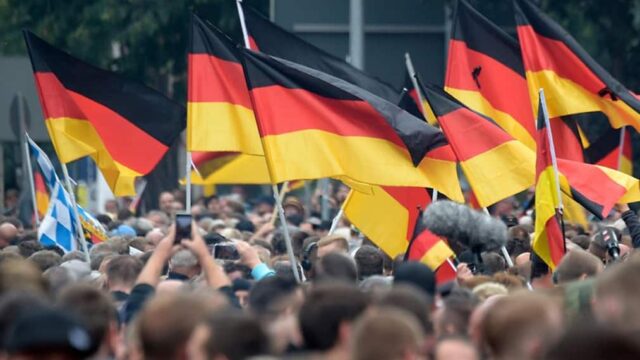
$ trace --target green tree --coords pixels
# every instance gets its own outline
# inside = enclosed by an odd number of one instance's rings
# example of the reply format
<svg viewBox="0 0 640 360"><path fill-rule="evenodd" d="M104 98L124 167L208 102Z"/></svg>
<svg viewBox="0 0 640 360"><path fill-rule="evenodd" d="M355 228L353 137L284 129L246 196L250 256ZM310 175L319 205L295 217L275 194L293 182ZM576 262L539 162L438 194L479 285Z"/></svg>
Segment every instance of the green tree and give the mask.
<svg viewBox="0 0 640 360"><path fill-rule="evenodd" d="M49 1L37 0L0 0L0 52L6 55L27 54L20 30L29 29L53 44L94 65L115 70L131 78L136 79L170 95L179 102L185 99L186 52L188 40L189 12L193 11L240 40L235 0L188 0L184 1L166 0L97 0L91 1L81 0ZM251 5L265 12L268 1L246 1Z"/></svg>

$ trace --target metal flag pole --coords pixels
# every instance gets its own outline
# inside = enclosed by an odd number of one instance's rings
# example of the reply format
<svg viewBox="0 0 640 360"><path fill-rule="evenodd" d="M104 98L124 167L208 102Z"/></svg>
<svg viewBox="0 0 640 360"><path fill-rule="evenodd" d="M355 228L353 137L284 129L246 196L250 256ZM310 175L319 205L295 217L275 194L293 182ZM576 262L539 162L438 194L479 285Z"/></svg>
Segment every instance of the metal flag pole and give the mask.
<svg viewBox="0 0 640 360"><path fill-rule="evenodd" d="M72 212L75 219L77 235L83 251L85 255L87 262L90 263L90 258L88 249L85 237L82 229L82 225L77 209L77 205L73 188L68 171L67 165L65 163L61 163L63 172L63 175L65 179L65 185L69 194L72 205Z"/></svg>
<svg viewBox="0 0 640 360"><path fill-rule="evenodd" d="M338 212L334 218L333 218L332 222L328 235L332 235L334 233L338 226L344 215L344 208L347 201L346 199L341 206Z"/></svg>
<svg viewBox="0 0 640 360"><path fill-rule="evenodd" d="M439 194L438 190L434 189L432 191L432 202L436 202L438 200L438 196Z"/></svg>
<svg viewBox="0 0 640 360"><path fill-rule="evenodd" d="M617 171L622 171L622 162L624 154L623 155L624 150L625 140L626 130L626 126L622 126L620 130L619 152L618 157Z"/></svg>
<svg viewBox="0 0 640 360"><path fill-rule="evenodd" d="M277 184L273 183L274 176L273 176L271 167L269 161L266 161L272 184L273 195L276 203L276 210L279 216L285 240L286 249L295 279L298 283L302 282L302 279L293 250L291 238L285 216L281 198L279 193ZM245 48L250 49L248 32L246 26L245 19L241 3L243 0L236 0L237 9L243 35ZM249 91L252 104L254 103L253 95L252 97Z"/></svg>
<svg viewBox="0 0 640 360"><path fill-rule="evenodd" d="M192 162L191 152L187 150L185 145L186 160L185 163L185 172L186 170L185 177L186 182L185 189L185 211L189 214L191 214L191 205L192 201L191 197L192 187L192 178L191 174Z"/></svg>
<svg viewBox="0 0 640 360"><path fill-rule="evenodd" d="M414 68L410 54L407 51L405 54L405 61L406 67L415 90L418 97L420 103L419 105L423 112L423 116L427 119L427 110L424 105L424 97L419 86L416 75L415 68Z"/></svg>
<svg viewBox="0 0 640 360"><path fill-rule="evenodd" d="M21 140L22 146L24 150L24 162L26 166L26 175L28 178L31 195L34 216L35 228L39 228L40 221L38 211L36 194L30 152L27 137L26 122L24 104L24 99L22 93L18 91L17 96L17 106Z"/></svg>

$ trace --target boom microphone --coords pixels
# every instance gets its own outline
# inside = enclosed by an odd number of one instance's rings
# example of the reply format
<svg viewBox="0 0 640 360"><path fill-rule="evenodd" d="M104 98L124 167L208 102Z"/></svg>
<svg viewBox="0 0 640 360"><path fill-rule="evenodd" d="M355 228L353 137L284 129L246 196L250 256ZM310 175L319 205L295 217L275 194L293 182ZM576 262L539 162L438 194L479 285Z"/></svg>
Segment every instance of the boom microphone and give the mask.
<svg viewBox="0 0 640 360"><path fill-rule="evenodd" d="M503 222L488 215L474 210L466 206L451 201L443 200L432 203L426 210L423 215L423 219L425 227L435 234L446 238L450 241L458 242L471 249L475 252L479 252L490 251L498 249L505 245L507 240L507 227Z"/></svg>

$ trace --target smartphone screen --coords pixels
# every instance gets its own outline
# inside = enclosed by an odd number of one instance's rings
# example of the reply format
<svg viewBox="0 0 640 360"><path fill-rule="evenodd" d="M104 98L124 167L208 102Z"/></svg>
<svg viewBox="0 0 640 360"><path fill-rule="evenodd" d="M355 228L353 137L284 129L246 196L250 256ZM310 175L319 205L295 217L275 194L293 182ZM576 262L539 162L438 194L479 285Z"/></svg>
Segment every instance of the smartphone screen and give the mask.
<svg viewBox="0 0 640 360"><path fill-rule="evenodd" d="M185 213L178 213L175 215L176 223L176 227L175 238L174 243L180 243L184 239L191 239L191 228L192 218L191 214Z"/></svg>
<svg viewBox="0 0 640 360"><path fill-rule="evenodd" d="M213 254L215 259L226 260L238 260L240 257L238 251L233 243L225 243L219 244L214 245Z"/></svg>

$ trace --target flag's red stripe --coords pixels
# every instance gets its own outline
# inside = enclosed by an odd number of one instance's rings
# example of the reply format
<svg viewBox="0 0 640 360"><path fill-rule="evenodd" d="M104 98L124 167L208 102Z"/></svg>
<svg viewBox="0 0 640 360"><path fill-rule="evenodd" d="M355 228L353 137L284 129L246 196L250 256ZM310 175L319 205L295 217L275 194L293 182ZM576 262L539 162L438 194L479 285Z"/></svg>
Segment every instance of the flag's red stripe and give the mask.
<svg viewBox="0 0 640 360"><path fill-rule="evenodd" d="M450 144L438 147L428 152L425 157L429 158L434 159L453 162L457 162L458 160Z"/></svg>
<svg viewBox="0 0 640 360"><path fill-rule="evenodd" d="M189 87L188 102L227 102L233 104L240 105L250 109L252 108L241 64L234 62L226 61L210 55L204 54L189 54L188 58L189 64Z"/></svg>
<svg viewBox="0 0 640 360"><path fill-rule="evenodd" d="M465 108L460 108L439 117L439 122L460 161L464 161L491 150L513 139L495 124L483 117ZM479 132L486 134L486 136L480 137L471 137L470 134ZM479 127L482 130L472 130Z"/></svg>
<svg viewBox="0 0 640 360"><path fill-rule="evenodd" d="M104 145L114 160L131 169L140 173L147 173L152 170L155 165L168 149L165 145L134 125L117 113L103 105L80 94L65 89L53 73L39 73L35 76L43 102L43 110L48 121L54 121L58 118L66 117L90 122L100 137Z"/></svg>
<svg viewBox="0 0 640 360"><path fill-rule="evenodd" d="M554 264L559 264L564 254L564 240L560 224L559 223L557 217L554 216L547 220L545 224L545 228L546 238L551 258Z"/></svg>
<svg viewBox="0 0 640 360"><path fill-rule="evenodd" d="M370 137L385 140L404 148L406 147L400 138L379 113L365 101L332 99L323 97L303 89L290 89L274 85L256 88L252 90L255 103L255 111L259 114L258 119L262 136L276 135L305 130L320 130L343 136L355 136Z"/></svg>
<svg viewBox="0 0 640 360"><path fill-rule="evenodd" d="M584 162L584 157L582 145L579 138L576 137L575 134L563 120L558 118L555 118L550 120L555 148L557 157L563 159Z"/></svg>
<svg viewBox="0 0 640 360"><path fill-rule="evenodd" d="M447 77L444 86L453 88L480 92L485 99L496 109L507 113L517 120L531 134L535 134L535 126L526 79L519 74L497 60L483 53L468 48L464 42L459 40L450 40L449 45L449 55L447 67ZM479 88L472 74L475 68L480 69L477 79L480 84Z"/></svg>
<svg viewBox="0 0 640 360"><path fill-rule="evenodd" d="M632 139L631 134L631 128L627 128L627 129L624 135L623 154L623 156L627 158L630 161L632 161L633 155Z"/></svg>
<svg viewBox="0 0 640 360"><path fill-rule="evenodd" d="M413 84L411 84L411 88L408 89L408 93L411 98L413 99L417 106L420 112L423 113L423 107L421 103L420 104L420 100L416 90L413 86Z"/></svg>
<svg viewBox="0 0 640 360"><path fill-rule="evenodd" d="M529 25L524 26L520 25L517 29L522 48L525 67L527 71L536 71L551 70L561 77L573 81L592 93L596 94L606 86L585 64L578 56L561 41L548 38L536 33L534 29Z"/></svg>
<svg viewBox="0 0 640 360"><path fill-rule="evenodd" d="M597 162L597 165L604 166L613 169L618 169L619 157L619 152L617 147L616 149L610 152L604 157Z"/></svg>
<svg viewBox="0 0 640 360"><path fill-rule="evenodd" d="M239 154L235 152L191 152L193 164L199 167L209 161L221 158L230 155Z"/></svg>

